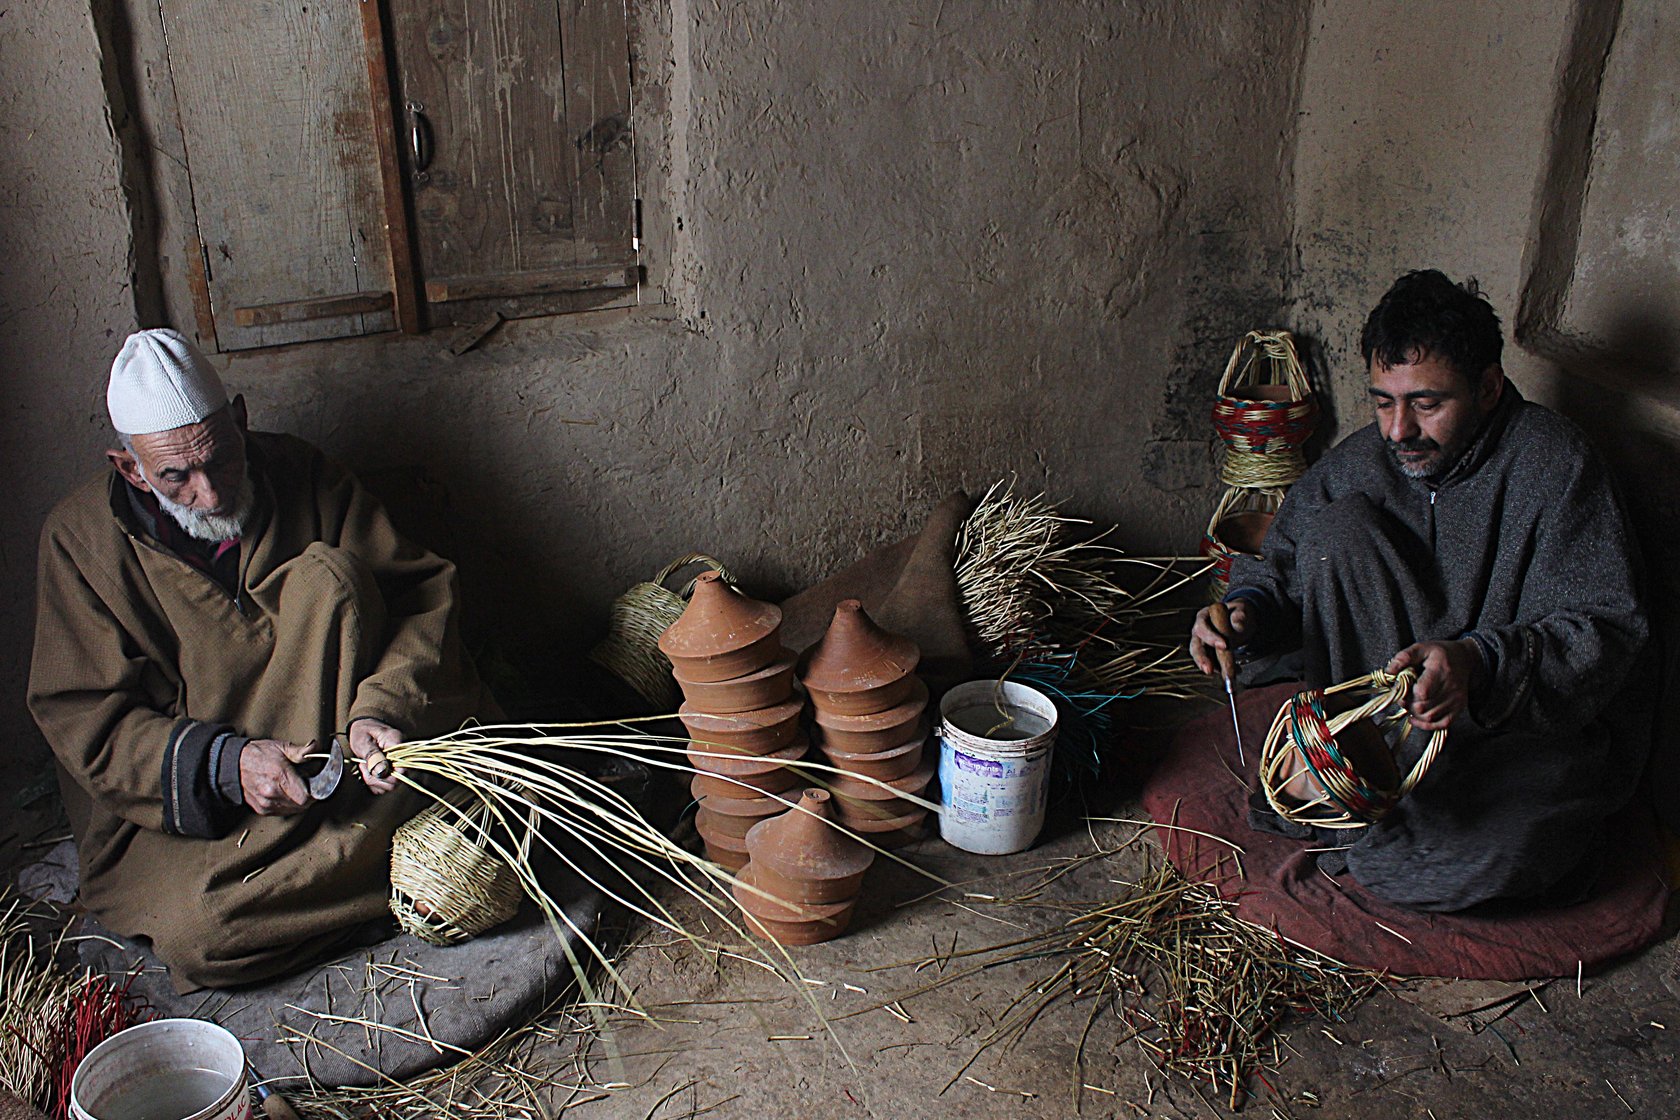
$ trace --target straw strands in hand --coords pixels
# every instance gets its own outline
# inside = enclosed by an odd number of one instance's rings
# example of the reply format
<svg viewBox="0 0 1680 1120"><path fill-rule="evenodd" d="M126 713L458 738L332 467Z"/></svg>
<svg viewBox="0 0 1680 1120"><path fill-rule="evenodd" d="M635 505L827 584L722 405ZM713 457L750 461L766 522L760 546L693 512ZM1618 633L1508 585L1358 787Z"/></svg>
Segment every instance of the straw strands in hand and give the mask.
<svg viewBox="0 0 1680 1120"><path fill-rule="evenodd" d="M1051 966L1004 1007L973 1057L950 1079L953 1084L990 1046L1018 1041L1041 1015L1060 1001L1093 1000L1081 1039L1073 1083L1081 1086L1085 1049L1100 1018L1108 1012L1124 1024L1123 1040L1139 1044L1162 1070L1209 1082L1234 1110L1247 1098L1249 1080L1278 1065L1274 1032L1291 1014L1338 1022L1383 981L1379 974L1354 969L1288 942L1274 932L1237 917L1235 903L1222 898L1214 887L1189 881L1164 860L1117 898L1080 908L1047 905L1058 920L1047 930L1001 944L943 955L938 961L947 973L914 995L1010 964L1049 961ZM951 969L951 963L967 958L967 967Z"/></svg>
<svg viewBox="0 0 1680 1120"><path fill-rule="evenodd" d="M634 997L615 972L607 954L578 927L543 882L536 866L540 857L550 856L630 913L698 944L700 938L686 928L662 897L672 890L691 898L739 939L753 944L726 892L737 883L729 873L666 836L608 781L587 772L590 761L625 760L685 774L697 773L687 759L709 753L688 739L626 731L627 720L548 725L478 725L432 739L408 741L385 751L402 781L431 796L443 815L511 868L525 894L540 908L571 957L571 938L576 938L633 1007ZM475 821L468 804L431 791L420 779L429 775L468 792L487 812ZM573 970L589 1002L601 1005L581 961L572 956ZM836 774L835 768L807 761L800 766L816 773ZM915 867L888 852L888 857L916 871ZM794 976L791 959L776 949ZM738 757L721 750L710 757Z"/></svg>
<svg viewBox="0 0 1680 1120"><path fill-rule="evenodd" d="M1178 641L1149 635L1151 624L1177 619L1180 612L1164 604L1167 597L1201 574L1205 567L1197 558L1135 558L1095 539L1077 540L1073 531L1091 523L1063 516L1041 495L1026 497L1015 495L1012 481L1001 481L991 486L961 527L956 542L955 576L964 612L983 646L996 658L1060 666L1068 692L1089 692L1129 698L1144 695L1188 696L1196 691L1199 678Z"/></svg>

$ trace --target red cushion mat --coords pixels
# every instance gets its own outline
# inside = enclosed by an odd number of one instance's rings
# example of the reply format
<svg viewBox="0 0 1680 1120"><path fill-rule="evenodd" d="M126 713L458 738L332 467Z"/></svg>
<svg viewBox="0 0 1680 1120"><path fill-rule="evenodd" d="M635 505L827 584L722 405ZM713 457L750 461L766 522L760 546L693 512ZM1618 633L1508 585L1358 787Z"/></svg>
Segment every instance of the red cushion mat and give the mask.
<svg viewBox="0 0 1680 1120"><path fill-rule="evenodd" d="M1610 837L1604 869L1592 898L1577 905L1495 917L1424 913L1401 909L1362 891L1347 874L1333 880L1318 869L1310 843L1252 830L1248 823L1248 790L1238 772L1251 782L1264 736L1279 708L1299 685L1284 684L1238 693L1247 768L1240 769L1229 710L1223 706L1184 726L1143 790L1143 806L1156 822L1179 826L1157 830L1170 861L1189 878L1217 882L1225 896L1237 898L1241 916L1346 964L1408 975L1500 980L1569 976L1650 944L1660 932L1669 891L1664 882L1661 844L1648 811L1628 812L1617 818L1624 834ZM1242 847L1240 879L1228 846L1182 830L1196 830L1225 838Z"/></svg>

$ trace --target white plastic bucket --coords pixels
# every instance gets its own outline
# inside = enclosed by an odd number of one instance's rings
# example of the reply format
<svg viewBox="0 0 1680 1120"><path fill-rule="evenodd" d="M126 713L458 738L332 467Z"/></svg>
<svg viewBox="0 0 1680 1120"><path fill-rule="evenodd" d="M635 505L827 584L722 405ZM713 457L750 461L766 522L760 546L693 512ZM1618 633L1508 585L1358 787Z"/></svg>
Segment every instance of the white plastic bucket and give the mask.
<svg viewBox="0 0 1680 1120"><path fill-rule="evenodd" d="M1030 847L1043 825L1047 801L1051 754L1057 729L1057 710L1048 696L1020 683L981 680L964 683L947 692L941 703L939 774L942 803L940 834L947 843L976 854L1010 854Z"/></svg>
<svg viewBox="0 0 1680 1120"><path fill-rule="evenodd" d="M220 1025L193 1019L163 1019L136 1025L106 1039L86 1055L72 1077L70 1115L75 1120L251 1120L253 1115L248 1088L246 1058L238 1039Z"/></svg>

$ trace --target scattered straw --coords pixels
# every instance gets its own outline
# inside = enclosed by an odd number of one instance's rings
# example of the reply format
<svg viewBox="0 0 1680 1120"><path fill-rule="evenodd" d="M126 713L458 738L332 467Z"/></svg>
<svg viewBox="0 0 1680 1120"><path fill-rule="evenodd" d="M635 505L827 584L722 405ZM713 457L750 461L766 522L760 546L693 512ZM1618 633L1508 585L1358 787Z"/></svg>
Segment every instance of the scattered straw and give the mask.
<svg viewBox="0 0 1680 1120"><path fill-rule="evenodd" d="M966 1064L945 1084L948 1089L993 1045L1018 1041L1053 1004L1088 998L1094 1000L1075 1062L1076 1094L1090 1032L1104 1008L1111 1008L1129 1027L1124 1038L1143 1048L1162 1070L1209 1082L1234 1110L1246 1099L1249 1079L1277 1065L1274 1030L1289 1015L1313 1016L1335 1023L1382 982L1379 975L1345 966L1285 941L1274 932L1237 917L1234 905L1206 884L1191 883L1164 860L1118 898L1078 910L1068 906L1051 907L1058 920L1052 928L1002 944L942 954L969 962L905 996L920 994L1007 965L1049 960L1053 964L1007 1004Z"/></svg>

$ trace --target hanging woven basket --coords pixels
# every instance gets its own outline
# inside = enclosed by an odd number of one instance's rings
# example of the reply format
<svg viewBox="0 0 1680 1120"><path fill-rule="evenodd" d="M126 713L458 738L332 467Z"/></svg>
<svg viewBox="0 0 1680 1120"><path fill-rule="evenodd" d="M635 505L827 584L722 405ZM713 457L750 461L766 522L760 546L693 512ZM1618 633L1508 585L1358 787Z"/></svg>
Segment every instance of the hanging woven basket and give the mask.
<svg viewBox="0 0 1680 1120"><path fill-rule="evenodd" d="M1409 668L1392 675L1380 671L1322 690L1307 690L1296 694L1280 708L1263 745L1259 766L1260 785L1269 804L1278 815L1294 823L1335 829L1356 828L1381 820L1414 788L1433 764L1446 740L1446 730L1431 732L1419 757L1408 773L1401 777L1394 756L1394 748L1415 735L1406 707L1417 674Z"/></svg>
<svg viewBox="0 0 1680 1120"><path fill-rule="evenodd" d="M523 890L517 876L504 860L487 848L491 813L485 803L465 789L456 789L398 828L392 839L390 908L402 929L432 944L447 945L464 942L514 916ZM525 832L526 844L537 823L534 818Z"/></svg>
<svg viewBox="0 0 1680 1120"><path fill-rule="evenodd" d="M1239 555L1258 556L1267 532L1284 497L1284 492L1281 488L1255 489L1229 486L1218 502L1203 536L1200 551L1213 562L1210 580L1211 595L1215 600L1222 599L1228 588L1232 561Z"/></svg>
<svg viewBox="0 0 1680 1120"><path fill-rule="evenodd" d="M1288 330L1249 331L1234 349L1221 379L1212 415L1214 427L1227 447L1220 478L1226 485L1256 488L1287 487L1299 479L1306 466L1301 448L1315 429L1320 412Z"/></svg>
<svg viewBox="0 0 1680 1120"><path fill-rule="evenodd" d="M635 584L610 604L607 635L589 652L589 658L614 673L659 711L673 711L683 700L668 660L658 647L658 639L681 615L695 584L692 579L676 592L665 586L672 576L688 566L699 565L718 572L733 585L734 579L723 564L707 554L691 553L675 558L649 581Z"/></svg>

